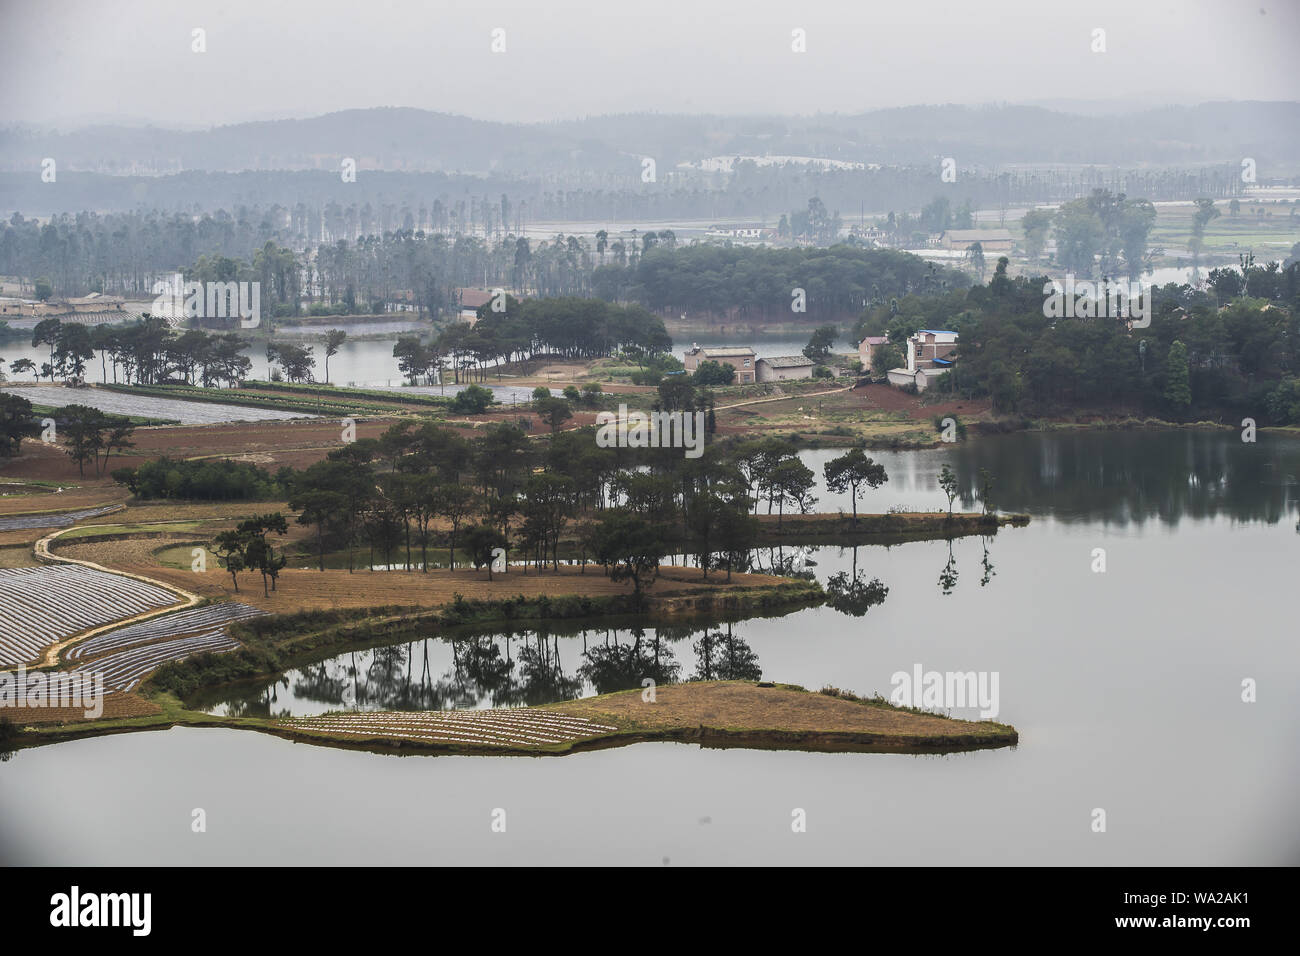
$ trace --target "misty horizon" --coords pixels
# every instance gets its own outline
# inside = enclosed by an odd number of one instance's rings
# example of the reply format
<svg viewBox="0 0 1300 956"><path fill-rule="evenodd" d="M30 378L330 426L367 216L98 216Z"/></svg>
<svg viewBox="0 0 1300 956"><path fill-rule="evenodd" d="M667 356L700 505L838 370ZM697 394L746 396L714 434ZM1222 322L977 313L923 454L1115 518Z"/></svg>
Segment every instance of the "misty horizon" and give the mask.
<svg viewBox="0 0 1300 956"><path fill-rule="evenodd" d="M382 106L415 108L497 122L541 123L630 114L812 117L855 114L907 105L1058 103L1181 105L1211 101L1300 101L1300 74L1289 66L1288 38L1300 35L1300 5L1268 3L1257 8L1210 0L1163 8L1106 2L1080 13L1014 1L995 12L939 0L923 0L900 10L838 4L806 10L772 2L660 5L650 12L630 8L584 9L570 2L545 9L513 2L482 11L405 4L357 5L329 1L314 6L310 16L248 2L176 6L145 0L112 9L78 0L31 7L5 4L6 31L0 37L0 112L8 123L64 130L99 121L189 130ZM790 35L795 28L806 31L806 52L793 54ZM1090 50L1095 29L1105 29L1106 51ZM191 50L191 33L205 29L205 52ZM504 30L502 52L489 49L496 29Z"/></svg>

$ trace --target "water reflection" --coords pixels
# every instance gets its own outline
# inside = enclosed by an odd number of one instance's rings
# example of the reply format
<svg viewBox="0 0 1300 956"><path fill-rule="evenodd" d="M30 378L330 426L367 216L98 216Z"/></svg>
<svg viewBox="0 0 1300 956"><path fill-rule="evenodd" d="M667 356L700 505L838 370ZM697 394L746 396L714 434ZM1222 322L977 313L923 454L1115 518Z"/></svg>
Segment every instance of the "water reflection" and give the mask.
<svg viewBox="0 0 1300 956"><path fill-rule="evenodd" d="M957 583L959 574L957 570L953 549L953 541L950 537L947 541L948 559L939 577L939 585L944 596L951 595Z"/></svg>
<svg viewBox="0 0 1300 956"><path fill-rule="evenodd" d="M829 605L841 613L856 617L862 617L873 607L883 603L889 592L889 588L877 577L868 581L858 570L858 546L852 547L852 563L850 571L839 571L829 577L825 583Z"/></svg>
<svg viewBox="0 0 1300 956"><path fill-rule="evenodd" d="M403 643L353 651L299 667L256 689L228 687L199 705L211 712L231 716L282 717L342 709L377 710L417 710L528 706L641 687L650 679L659 685L685 680L761 678L762 670L756 654L730 623L711 627L647 627L570 630L543 629L445 638L423 637Z"/></svg>
<svg viewBox="0 0 1300 956"><path fill-rule="evenodd" d="M936 479L944 464L950 465L958 479L962 509L975 511L981 469L986 469L995 481L997 506L1003 511L1055 516L1063 521L1126 525L1155 519L1172 526L1184 518L1200 520L1227 517L1240 522L1276 523L1300 514L1300 440L1264 432L1256 442L1242 442L1239 431L1198 429L1025 433L979 438L951 446L916 452L872 452L890 473L889 485L869 497L869 510L883 511L893 505L922 511L947 508ZM823 488L819 478L818 494L822 510L850 509L849 499ZM800 457L820 476L823 464L836 450L805 451Z"/></svg>

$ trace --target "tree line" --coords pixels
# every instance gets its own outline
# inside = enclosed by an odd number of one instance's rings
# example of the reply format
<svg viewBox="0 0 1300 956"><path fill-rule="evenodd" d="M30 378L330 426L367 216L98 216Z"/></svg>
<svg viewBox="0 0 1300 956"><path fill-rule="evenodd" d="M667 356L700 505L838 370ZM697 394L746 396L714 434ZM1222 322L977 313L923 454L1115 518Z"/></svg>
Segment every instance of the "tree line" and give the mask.
<svg viewBox="0 0 1300 956"><path fill-rule="evenodd" d="M451 323L427 343L415 336L402 336L392 348L400 370L413 385L450 367L458 383L463 376L486 379L489 365L529 360L544 354L576 359L604 358L619 352L641 357L667 353L673 346L662 319L637 306L622 306L591 298L520 299L501 293L499 311L491 301L478 308L476 323Z"/></svg>
<svg viewBox="0 0 1300 956"><path fill-rule="evenodd" d="M108 381L108 370L111 365L112 381L139 384L158 384L178 378L188 384L209 387L239 384L251 371L251 361L240 353L246 344L237 333L212 333L199 329L174 329L166 319L145 314L136 322L119 325L88 325L51 318L38 322L32 332L32 346L49 348L49 360L38 365L28 358L15 360L9 368L14 374L31 373L37 378L74 382L84 379L87 363L98 355L103 379Z"/></svg>
<svg viewBox="0 0 1300 956"><path fill-rule="evenodd" d="M930 386L943 393L990 398L996 410L1009 413L1062 414L1091 409L1128 409L1134 413L1166 415L1177 420L1252 417L1262 424L1300 423L1300 264L1256 266L1244 259L1245 271L1213 270L1206 290L1171 283L1151 290L1151 327L1131 329L1123 318L1048 318L1043 307L1048 276L1010 278L1003 257L988 284L934 295L908 296L865 310L855 329L855 336L888 334L889 346L873 355L873 369L878 375L900 360L904 341L919 328L948 328L960 333L955 368Z"/></svg>
<svg viewBox="0 0 1300 956"><path fill-rule="evenodd" d="M713 316L770 317L814 321L856 316L874 303L941 287L945 283L957 288L970 284L960 273L937 267L913 255L893 250L863 249L844 244L825 248L779 248L700 245L671 248L653 247L631 265L608 264L594 270L593 291L603 299L638 302L649 309L671 313L688 312Z"/></svg>

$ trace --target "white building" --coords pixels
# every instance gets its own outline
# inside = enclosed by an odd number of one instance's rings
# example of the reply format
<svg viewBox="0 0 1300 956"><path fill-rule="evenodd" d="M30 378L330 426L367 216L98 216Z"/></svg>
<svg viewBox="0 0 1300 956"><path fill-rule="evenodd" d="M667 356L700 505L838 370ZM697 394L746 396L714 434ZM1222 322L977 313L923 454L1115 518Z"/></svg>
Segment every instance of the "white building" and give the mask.
<svg viewBox="0 0 1300 956"><path fill-rule="evenodd" d="M815 363L804 355L791 356L769 357L758 359L756 364L757 382L811 379Z"/></svg>
<svg viewBox="0 0 1300 956"><path fill-rule="evenodd" d="M925 390L933 380L946 373L954 366L954 360L948 357L957 349L958 333L950 330L934 330L922 329L907 339L907 364L905 368L890 369L887 376L890 383L899 386L914 384L920 392Z"/></svg>

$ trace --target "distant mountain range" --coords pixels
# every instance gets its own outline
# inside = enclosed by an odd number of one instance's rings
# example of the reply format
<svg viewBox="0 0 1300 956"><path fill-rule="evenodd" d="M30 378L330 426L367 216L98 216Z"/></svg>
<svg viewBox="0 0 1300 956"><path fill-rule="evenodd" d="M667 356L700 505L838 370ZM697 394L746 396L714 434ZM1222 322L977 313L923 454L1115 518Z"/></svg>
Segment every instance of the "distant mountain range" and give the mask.
<svg viewBox="0 0 1300 956"><path fill-rule="evenodd" d="M995 167L1056 164L1184 166L1255 159L1264 177L1272 170L1300 171L1300 102L1222 102L1166 107L1108 115L1072 113L1035 106L918 106L844 115L744 117L653 114L610 115L541 124L508 124L407 108L348 110L305 119L268 120L190 131L128 125L97 125L65 133L14 126L0 131L0 171L39 171L42 158L55 157L59 170L146 176L188 171L338 170L343 157L355 158L361 170L487 174L512 177L557 177L566 184L581 185L583 178L639 173L641 157L654 157L659 170L720 155L793 155L878 164L921 165L952 155L961 166Z"/></svg>

